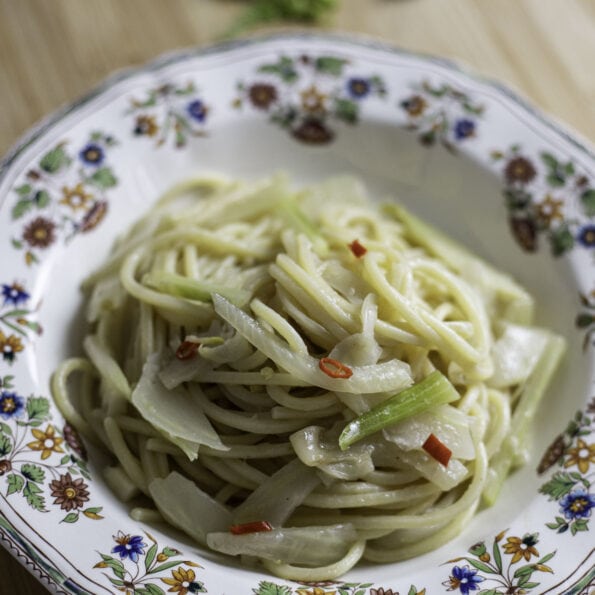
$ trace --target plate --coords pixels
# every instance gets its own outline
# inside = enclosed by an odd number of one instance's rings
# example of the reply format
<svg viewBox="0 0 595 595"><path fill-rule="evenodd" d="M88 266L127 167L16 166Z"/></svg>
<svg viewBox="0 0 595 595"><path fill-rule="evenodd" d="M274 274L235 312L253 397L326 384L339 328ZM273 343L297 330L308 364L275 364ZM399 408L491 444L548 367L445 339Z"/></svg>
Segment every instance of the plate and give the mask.
<svg viewBox="0 0 595 595"><path fill-rule="evenodd" d="M593 345L595 338L595 156L592 148L500 85L474 76L443 60L409 53L366 40L293 34L245 41L168 55L143 68L116 74L91 94L39 124L7 156L0 169L0 238L2 254L0 312L0 532L3 544L47 586L58 593L234 593L262 595L383 595L435 593L587 593L595 584L594 518L595 498L595 401L593 397ZM104 485L96 460L52 404L48 379L63 357L80 352L81 314L80 280L106 257L113 240L168 187L192 174L218 172L237 178L255 178L282 169L304 184L346 171L363 179L374 196L393 196L523 283L538 299L538 320L566 337L570 346L564 365L538 414L528 464L509 479L495 507L480 511L459 537L434 552L398 564L357 566L338 582L295 584L223 560L169 531L133 521Z"/></svg>

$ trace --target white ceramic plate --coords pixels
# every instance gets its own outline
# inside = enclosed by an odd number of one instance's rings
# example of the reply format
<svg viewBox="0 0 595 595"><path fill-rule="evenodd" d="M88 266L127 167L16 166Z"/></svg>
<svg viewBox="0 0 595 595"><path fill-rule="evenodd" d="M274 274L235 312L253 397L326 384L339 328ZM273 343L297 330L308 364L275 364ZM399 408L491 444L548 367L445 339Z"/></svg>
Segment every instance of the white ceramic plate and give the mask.
<svg viewBox="0 0 595 595"><path fill-rule="evenodd" d="M386 595L426 593L588 593L595 584L595 453L592 332L595 328L595 159L593 150L498 85L473 77L442 60L414 55L369 42L309 36L292 36L237 43L168 56L142 69L116 75L83 100L53 116L31 132L3 162L0 174L0 383L0 537L7 548L52 590L61 593L224 593L270 595ZM567 337L570 347L563 369L539 413L530 462L510 478L497 505L478 514L459 538L434 552L402 563L382 566L360 565L339 582L303 586L234 566L172 534L134 522L105 487L97 467L52 405L47 381L61 358L80 351L80 279L104 259L114 238L163 191L188 175L216 171L235 177L256 178L280 168L304 183L347 171L361 177L376 196L390 194L520 280L538 297L539 321ZM127 543L123 558L115 547Z"/></svg>

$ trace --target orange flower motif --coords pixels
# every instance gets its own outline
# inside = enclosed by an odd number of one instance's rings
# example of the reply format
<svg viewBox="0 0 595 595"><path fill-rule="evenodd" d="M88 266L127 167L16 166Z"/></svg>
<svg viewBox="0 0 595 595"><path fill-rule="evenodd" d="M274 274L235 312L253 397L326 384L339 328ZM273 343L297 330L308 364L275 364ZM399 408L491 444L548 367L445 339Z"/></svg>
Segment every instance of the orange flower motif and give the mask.
<svg viewBox="0 0 595 595"><path fill-rule="evenodd" d="M325 104L327 96L319 92L315 85L312 85L301 93L301 101L303 109L308 112L325 112Z"/></svg>
<svg viewBox="0 0 595 595"><path fill-rule="evenodd" d="M539 557L539 554L535 547L537 540L536 535L527 534L522 539L517 537L508 537L507 542L504 546L504 551L508 554L514 554L511 560L511 564L514 564L523 558L527 561L531 560L531 556Z"/></svg>
<svg viewBox="0 0 595 595"><path fill-rule="evenodd" d="M36 451L41 451L41 459L44 460L50 457L53 452L58 453L63 453L64 451L60 445L64 442L63 438L55 435L55 429L53 425L48 425L45 431L36 428L32 429L32 434L37 440L31 442L27 444L30 449Z"/></svg>
<svg viewBox="0 0 595 595"><path fill-rule="evenodd" d="M11 362L13 361L16 353L23 351L24 347L22 344L21 339L15 335L9 335L8 337L0 330L0 354L4 360Z"/></svg>
<svg viewBox="0 0 595 595"><path fill-rule="evenodd" d="M555 220L562 220L563 216L562 209L563 205L563 201L554 199L551 195L547 195L543 201L537 204L538 214L539 218L547 224L548 224Z"/></svg>
<svg viewBox="0 0 595 595"><path fill-rule="evenodd" d="M336 595L336 590L331 591L327 591L322 588L318 587L314 587L311 589L297 589L296 591L298 595Z"/></svg>
<svg viewBox="0 0 595 595"><path fill-rule="evenodd" d="M581 439L578 439L576 447L568 449L567 453L569 457L564 466L568 467L576 465L582 474L586 474L591 463L595 464L595 444L588 444Z"/></svg>
<svg viewBox="0 0 595 595"><path fill-rule="evenodd" d="M85 208L88 202L92 199L92 194L85 192L85 191L82 183L78 183L74 188L63 186L62 191L63 198L60 201L60 203L69 207L74 211Z"/></svg>
<svg viewBox="0 0 595 595"><path fill-rule="evenodd" d="M154 116L144 115L139 115L136 119L134 131L135 135L145 135L151 137L155 136L159 130L159 126L156 121Z"/></svg>
<svg viewBox="0 0 595 595"><path fill-rule="evenodd" d="M170 586L167 592L175 592L180 594L178 595L185 595L188 593L198 593L205 592L203 584L195 580L196 576L192 569L184 569L182 566L177 569L172 571L172 578L165 578L160 580Z"/></svg>

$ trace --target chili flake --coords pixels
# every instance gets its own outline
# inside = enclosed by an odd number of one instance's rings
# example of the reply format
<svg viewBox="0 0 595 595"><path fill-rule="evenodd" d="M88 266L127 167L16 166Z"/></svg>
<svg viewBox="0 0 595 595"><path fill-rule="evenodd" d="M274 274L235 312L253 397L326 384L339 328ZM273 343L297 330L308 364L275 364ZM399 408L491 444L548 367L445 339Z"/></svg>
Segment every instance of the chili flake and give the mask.
<svg viewBox="0 0 595 595"><path fill-rule="evenodd" d="M355 239L349 244L348 245L352 252L356 258L360 258L367 253L367 249L358 241L360 240Z"/></svg>
<svg viewBox="0 0 595 595"><path fill-rule="evenodd" d="M175 356L180 360L187 360L191 359L196 355L199 345L199 343L191 341L183 341L179 346L176 351Z"/></svg>
<svg viewBox="0 0 595 595"><path fill-rule="evenodd" d="M327 357L319 359L319 369L332 378L346 379L351 377L353 373L353 370L344 364L335 359Z"/></svg>
<svg viewBox="0 0 595 595"><path fill-rule="evenodd" d="M432 433L431 433L423 444L422 448L433 458L441 464L446 467L448 464L452 454L452 451Z"/></svg>
<svg viewBox="0 0 595 595"><path fill-rule="evenodd" d="M235 535L239 535L259 532L263 532L272 531L272 526L266 521L255 521L241 524L231 525L229 529L230 532Z"/></svg>

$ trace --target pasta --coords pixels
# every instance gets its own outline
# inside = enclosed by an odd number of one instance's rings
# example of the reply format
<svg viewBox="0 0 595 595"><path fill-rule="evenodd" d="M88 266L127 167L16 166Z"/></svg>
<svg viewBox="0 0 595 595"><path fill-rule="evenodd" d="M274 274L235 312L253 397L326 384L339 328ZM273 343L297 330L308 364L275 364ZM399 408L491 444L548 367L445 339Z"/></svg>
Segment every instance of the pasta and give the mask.
<svg viewBox="0 0 595 595"><path fill-rule="evenodd" d="M53 375L53 396L68 422L112 457L104 478L139 521L167 521L211 549L263 564L268 571L291 580L312 581L337 578L363 558L375 562L394 562L435 549L458 534L479 506L493 504L505 477L526 457L528 427L564 350L564 341L553 332L533 326L533 299L522 287L396 204L378 205L368 199L361 183L348 177L334 178L305 189L294 190L283 174L252 183L215 178L192 179L172 189L116 243L108 260L86 280L88 333L84 341L85 356L66 360Z"/></svg>

